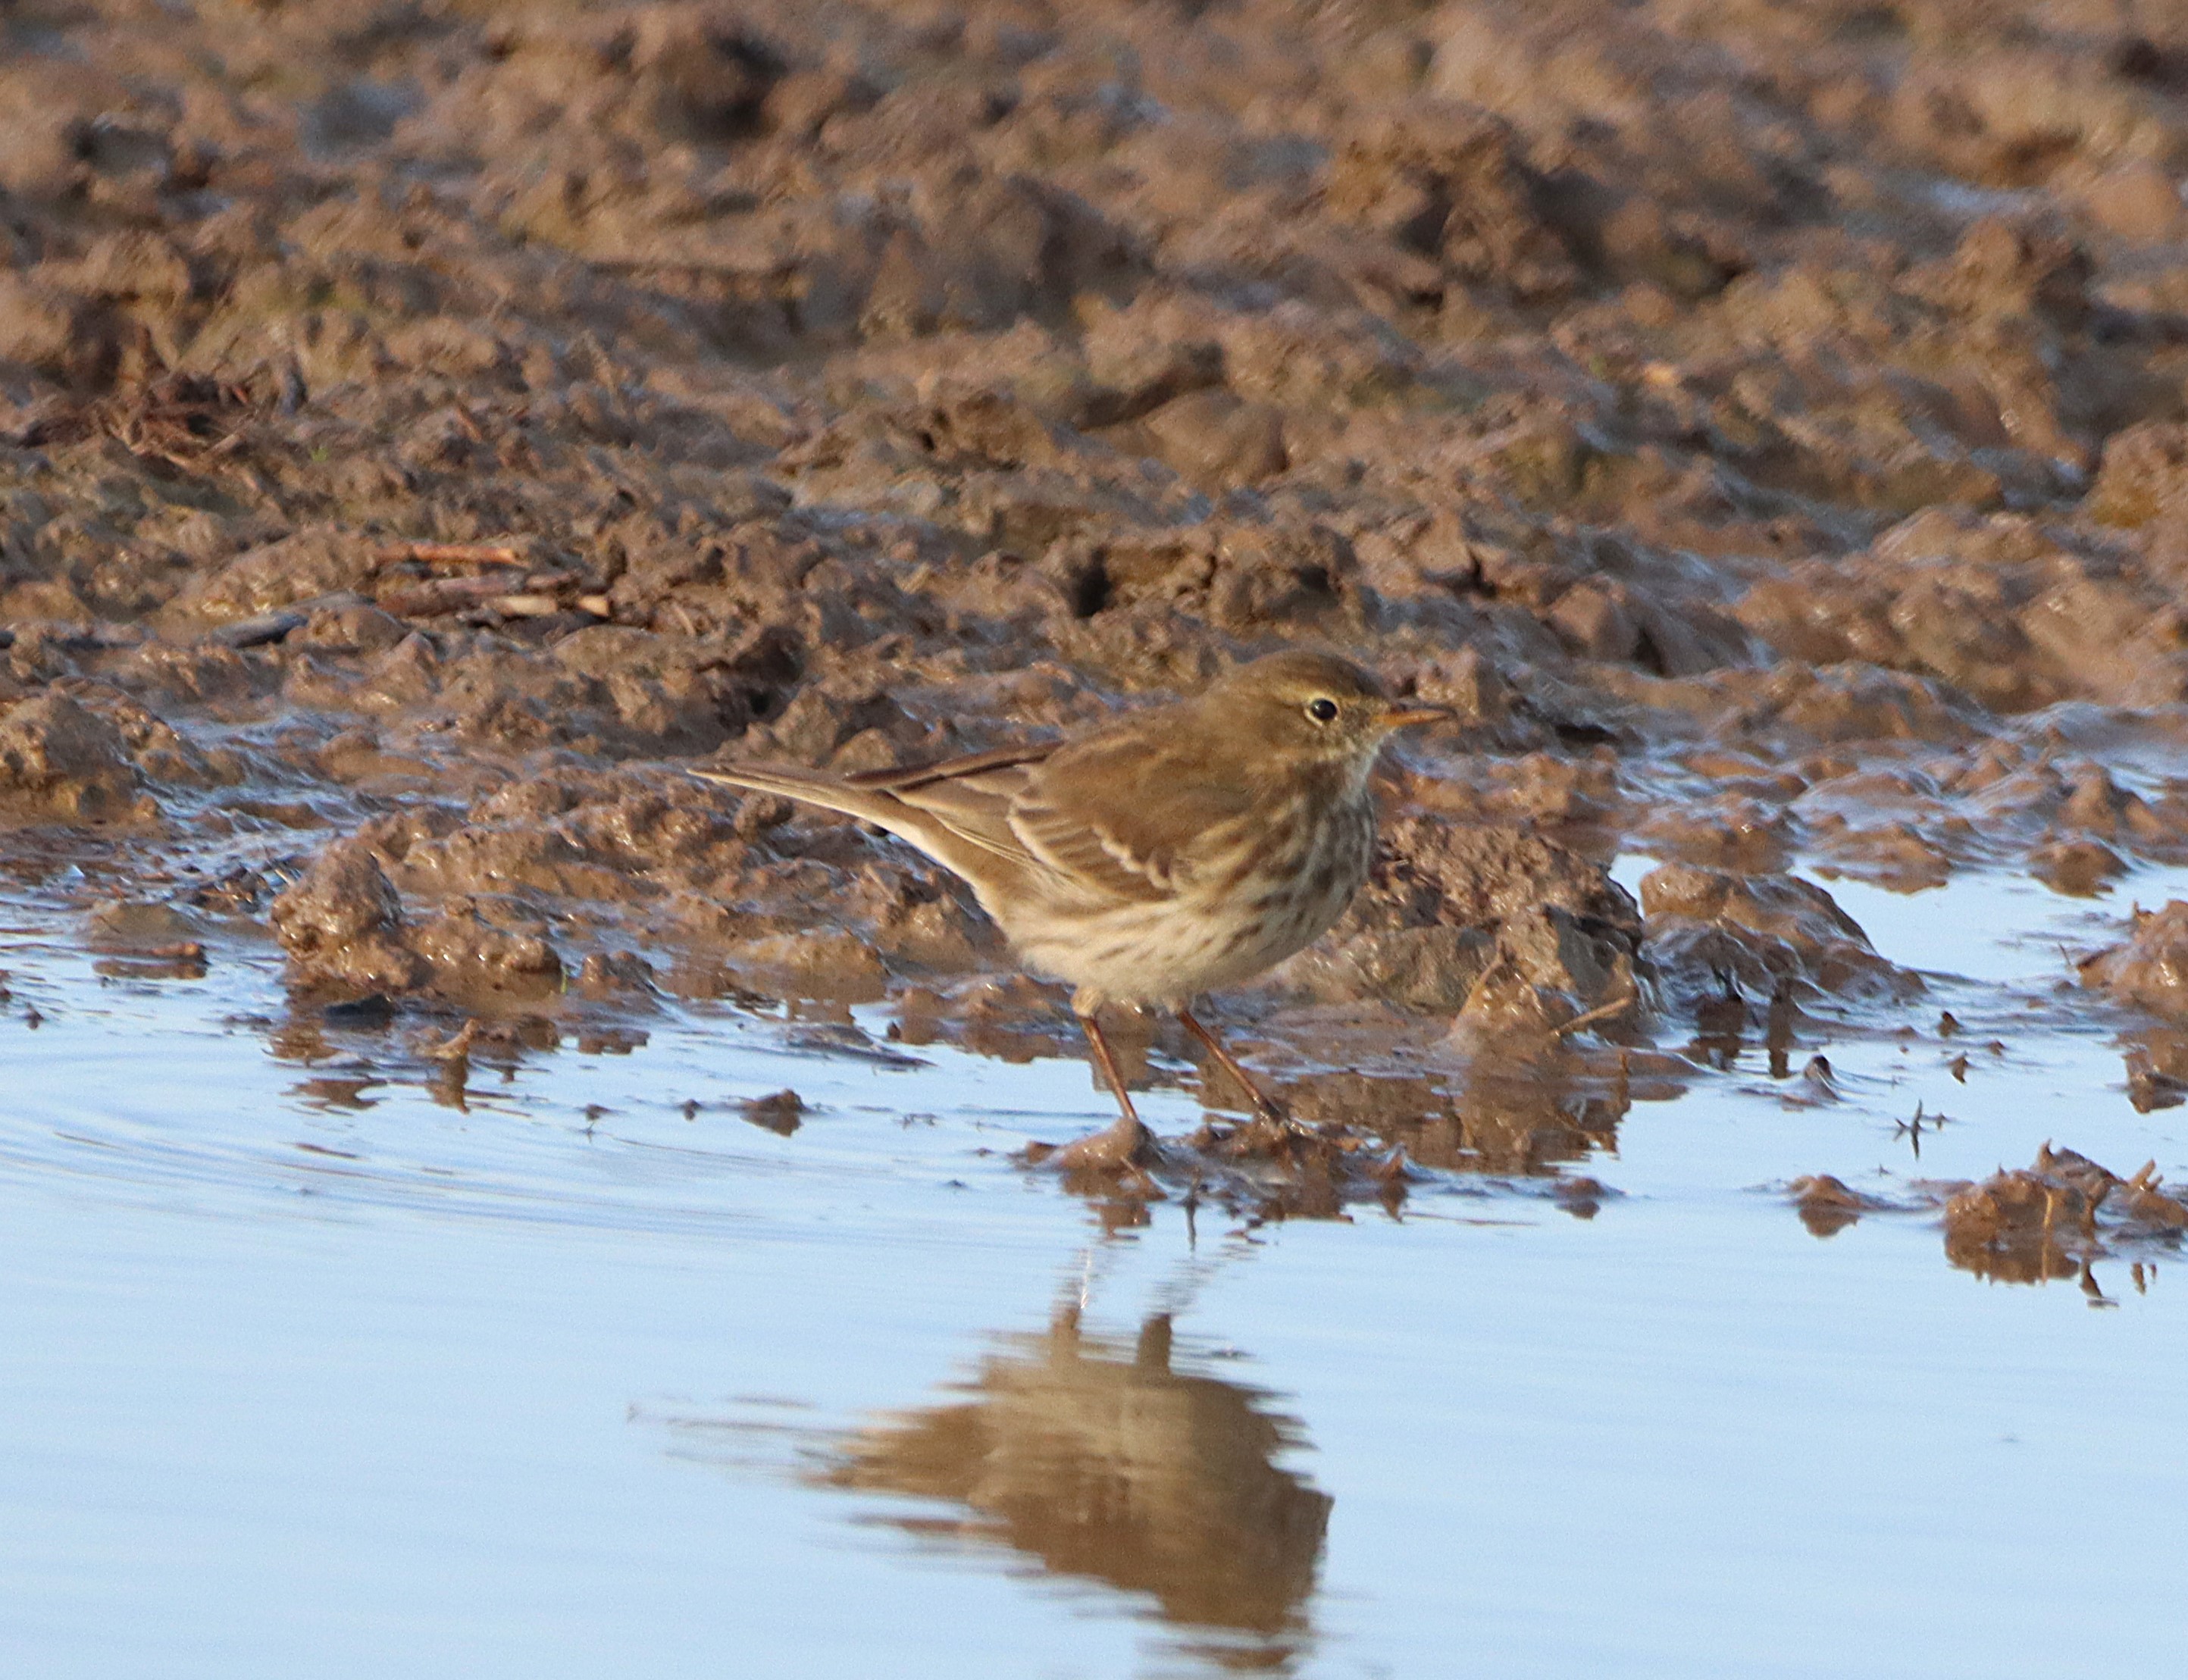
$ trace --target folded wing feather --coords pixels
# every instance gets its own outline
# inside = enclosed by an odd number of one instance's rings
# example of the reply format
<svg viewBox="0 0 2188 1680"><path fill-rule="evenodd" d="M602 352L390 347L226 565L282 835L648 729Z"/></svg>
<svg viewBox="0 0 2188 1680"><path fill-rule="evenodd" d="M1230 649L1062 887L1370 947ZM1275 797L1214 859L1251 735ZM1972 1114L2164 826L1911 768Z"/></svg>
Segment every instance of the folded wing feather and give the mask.
<svg viewBox="0 0 2188 1680"><path fill-rule="evenodd" d="M1236 778L1212 773L1198 754L1169 749L1166 743L1118 730L1062 749L1033 770L1009 811L1009 826L1027 850L1050 867L1110 895L1148 903L1174 896L1189 885L1203 843L1215 830L1249 813L1251 792ZM1129 777L1132 798L1114 798L1120 779Z"/></svg>

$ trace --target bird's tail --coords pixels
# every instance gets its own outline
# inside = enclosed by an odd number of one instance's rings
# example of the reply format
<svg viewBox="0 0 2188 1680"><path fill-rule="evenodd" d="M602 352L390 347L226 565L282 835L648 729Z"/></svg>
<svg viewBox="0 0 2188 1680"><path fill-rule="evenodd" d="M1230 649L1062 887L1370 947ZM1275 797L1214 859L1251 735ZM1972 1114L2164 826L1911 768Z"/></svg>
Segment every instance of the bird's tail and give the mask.
<svg viewBox="0 0 2188 1680"><path fill-rule="evenodd" d="M901 802L887 792L846 785L840 777L824 772L770 764L732 764L713 770L690 770L695 778L742 790L781 795L893 829L899 828L905 813Z"/></svg>

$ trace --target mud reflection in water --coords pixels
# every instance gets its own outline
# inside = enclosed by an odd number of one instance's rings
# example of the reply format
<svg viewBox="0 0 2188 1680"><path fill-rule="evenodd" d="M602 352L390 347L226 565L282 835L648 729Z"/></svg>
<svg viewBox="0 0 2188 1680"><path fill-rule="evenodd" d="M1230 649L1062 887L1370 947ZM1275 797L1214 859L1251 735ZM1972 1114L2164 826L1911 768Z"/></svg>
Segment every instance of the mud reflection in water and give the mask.
<svg viewBox="0 0 2188 1680"><path fill-rule="evenodd" d="M1536 1056L1480 1055L1458 1072L1434 1079L1339 1072L1312 1075L1283 1084L1283 1097L1296 1117L1312 1123L1338 1122L1369 1131L1403 1149L1413 1163L1430 1170L1522 1176L1549 1175L1599 1151L1615 1151L1617 1130L1635 1100L1662 1101L1680 1094L1692 1069L1677 1058L1652 1051L1584 1057L1562 1048Z"/></svg>

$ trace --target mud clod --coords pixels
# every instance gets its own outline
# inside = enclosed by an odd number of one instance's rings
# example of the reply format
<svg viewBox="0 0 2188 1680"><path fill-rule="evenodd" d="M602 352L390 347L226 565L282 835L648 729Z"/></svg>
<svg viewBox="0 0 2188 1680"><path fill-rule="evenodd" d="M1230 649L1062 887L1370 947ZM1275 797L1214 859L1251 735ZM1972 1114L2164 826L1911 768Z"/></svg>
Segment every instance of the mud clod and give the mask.
<svg viewBox="0 0 2188 1680"><path fill-rule="evenodd" d="M340 842L322 852L301 879L275 899L269 911L274 930L302 983L372 994L407 991L424 984L431 967L405 941L406 927L400 897L369 847L358 841Z"/></svg>
<svg viewBox="0 0 2188 1680"><path fill-rule="evenodd" d="M509 907L489 901L457 899L446 903L435 916L409 932L407 942L411 950L429 965L434 989L453 995L489 991L542 999L560 991L564 970L555 949L535 929L536 917L512 916Z"/></svg>
<svg viewBox="0 0 2188 1680"><path fill-rule="evenodd" d="M2083 958L2077 967L2083 984L2106 990L2121 1000L2171 1019L2188 1017L2188 904L2174 900L2156 911L2136 911L2129 923L2125 940Z"/></svg>
<svg viewBox="0 0 2188 1680"><path fill-rule="evenodd" d="M2129 1249L2170 1249L2188 1228L2188 1204L2165 1189L2151 1163L2125 1180L2073 1151L2044 1145L2029 1170L2002 1171L1982 1183L1957 1188L1943 1205L1947 1255L1958 1266L2004 1281L2029 1283L2077 1275L2089 1260Z"/></svg>
<svg viewBox="0 0 2188 1680"><path fill-rule="evenodd" d="M1819 1237L1830 1237L1857 1222L1864 1214L1892 1204L1855 1191L1833 1175L1823 1174L1796 1178L1786 1189L1808 1232Z"/></svg>
<svg viewBox="0 0 2188 1680"><path fill-rule="evenodd" d="M1911 995L1921 990L1920 978L1878 956L1861 928L1819 886L1790 876L1766 874L1742 877L1686 865L1665 865L1641 882L1642 902L1648 916L1645 949L1663 984L1674 994L1706 999L1729 984L1768 999L1788 982L1804 983L1826 993L1890 997Z"/></svg>
<svg viewBox="0 0 2188 1680"><path fill-rule="evenodd" d="M1502 1018L1514 1007L1549 1026L1633 989L1633 961L1640 940L1640 916L1631 899L1595 862L1525 828L1446 824L1409 817L1388 829L1383 860L1355 905L1322 945L1295 960L1286 973L1311 995L1331 1000L1374 996L1430 1012Z"/></svg>
<svg viewBox="0 0 2188 1680"><path fill-rule="evenodd" d="M781 1136L788 1137L799 1130L809 1109L798 1092L787 1089L764 1097L748 1100L739 1105L742 1116L751 1124Z"/></svg>
<svg viewBox="0 0 2188 1680"><path fill-rule="evenodd" d="M116 727L64 694L25 700L0 713L0 815L19 821L71 823L144 820L156 809L149 797L141 792L138 775Z"/></svg>

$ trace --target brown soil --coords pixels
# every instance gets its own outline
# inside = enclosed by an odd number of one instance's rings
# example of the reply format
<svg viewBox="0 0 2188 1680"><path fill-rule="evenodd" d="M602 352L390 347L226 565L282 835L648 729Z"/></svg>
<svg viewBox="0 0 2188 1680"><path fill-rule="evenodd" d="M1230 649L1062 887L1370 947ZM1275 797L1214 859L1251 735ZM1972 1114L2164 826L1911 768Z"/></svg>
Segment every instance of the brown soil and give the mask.
<svg viewBox="0 0 2188 1680"><path fill-rule="evenodd" d="M2152 1162L2126 1180L2073 1151L2045 1145L2029 1170L2001 1171L1978 1185L1945 1187L1944 1224L1947 1254L1954 1264L1981 1274L2020 1283L2074 1275L2094 1259L2122 1253L2172 1253L2188 1228L2188 1204L2164 1189Z"/></svg>
<svg viewBox="0 0 2188 1680"><path fill-rule="evenodd" d="M839 819L701 788L675 768L725 750L849 770L1074 727L1284 641L1339 646L1464 720L1392 765L1385 860L1343 927L1231 1012L1311 1118L1378 1122L1424 1159L1564 1159L1663 1069L1646 1040L1768 1024L1777 1062L1801 1005L1890 1012L1917 993L1791 860L1914 888L1967 867L2022 869L2080 894L2139 864L2188 859L2188 27L2157 8L1460 0L1443 4L642 4L22 0L0 37L0 858L89 912L156 908L226 938L270 923L303 1000L562 1023L640 1015L660 992L898 1001L905 1032L1022 1051L1056 1042L1049 994L1012 981L993 933L946 874ZM2131 1005L2179 1014L2176 905L2084 970ZM1666 858L1637 906L1603 871L1622 846ZM1344 1087L1333 1066L1402 1067L1439 1083ZM2139 1091L2188 1074L2160 1050Z"/></svg>
<svg viewBox="0 0 2188 1680"><path fill-rule="evenodd" d="M2131 1261L2139 1288L2144 1264L2177 1255L2188 1221L2188 1203L2167 1187L2153 1161L2124 1179L2078 1153L2045 1143L2027 1170L2001 1170L1982 1182L1915 1181L1898 1199L1858 1192L1830 1174L1802 1177L1786 1186L1787 1197L1810 1232L1822 1238L1834 1236L1869 1214L1940 1214L1948 1262L1986 1278L2022 1284L2079 1277L2087 1293L2103 1301L2089 1268L2095 1260L2120 1258Z"/></svg>

